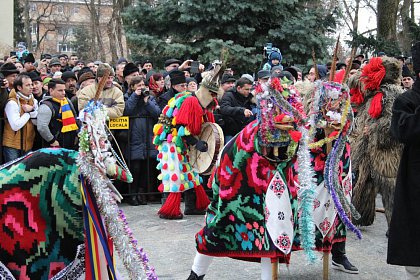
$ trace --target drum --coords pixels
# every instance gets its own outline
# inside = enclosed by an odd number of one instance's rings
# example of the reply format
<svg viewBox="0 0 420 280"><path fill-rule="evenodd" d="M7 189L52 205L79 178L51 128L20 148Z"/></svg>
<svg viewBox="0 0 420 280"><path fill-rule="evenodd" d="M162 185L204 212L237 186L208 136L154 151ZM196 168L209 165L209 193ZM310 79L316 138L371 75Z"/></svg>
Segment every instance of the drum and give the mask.
<svg viewBox="0 0 420 280"><path fill-rule="evenodd" d="M199 136L199 140L205 141L208 145L208 152L201 152L195 149L192 145L188 153L189 157L189 161L193 169L198 173L202 175L210 175L217 160L220 152L224 145L224 137L223 132L221 128L218 124L214 123L207 122L202 125L201 132Z"/></svg>

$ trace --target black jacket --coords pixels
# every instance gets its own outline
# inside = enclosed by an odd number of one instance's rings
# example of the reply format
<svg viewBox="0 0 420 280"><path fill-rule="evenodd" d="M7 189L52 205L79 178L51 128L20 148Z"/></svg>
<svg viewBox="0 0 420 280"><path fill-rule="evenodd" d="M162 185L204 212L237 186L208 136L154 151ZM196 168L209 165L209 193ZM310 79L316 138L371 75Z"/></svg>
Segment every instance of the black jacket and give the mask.
<svg viewBox="0 0 420 280"><path fill-rule="evenodd" d="M167 105L169 100L175 96L178 93L172 86L168 91L164 93L160 96L157 99L158 104L161 110L163 110L166 105Z"/></svg>
<svg viewBox="0 0 420 280"><path fill-rule="evenodd" d="M234 136L244 128L247 124L251 122L255 119L254 115L250 117L245 117L244 113L245 109L251 110L256 106L251 101L253 96L250 94L246 97L237 92L235 87L225 93L222 98L220 104L220 113L223 120L224 125L223 130L225 135L230 136Z"/></svg>
<svg viewBox="0 0 420 280"><path fill-rule="evenodd" d="M395 190L393 211L389 231L387 263L395 265L410 266L420 266L420 240L419 236L420 230L420 177L419 173L420 167L420 80L418 77L412 90L408 90L397 98L394 103L391 127L391 132L398 140L404 144L404 148L399 167Z"/></svg>

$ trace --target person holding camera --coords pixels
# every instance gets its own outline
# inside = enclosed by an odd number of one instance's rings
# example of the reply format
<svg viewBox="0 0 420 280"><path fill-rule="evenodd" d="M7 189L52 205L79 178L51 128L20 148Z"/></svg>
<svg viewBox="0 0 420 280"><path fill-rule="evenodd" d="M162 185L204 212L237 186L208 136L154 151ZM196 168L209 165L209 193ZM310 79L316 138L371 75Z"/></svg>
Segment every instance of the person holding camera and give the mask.
<svg viewBox="0 0 420 280"><path fill-rule="evenodd" d="M153 143L153 126L156 124L161 111L154 96L150 95L150 91L145 85L143 76L136 76L131 79L127 93L124 95L125 103L124 116L130 116L130 144L126 151L126 158L130 159L130 168L134 177L130 191L131 195L128 202L131 206L143 205L147 203L144 195L135 196L136 193L145 193L148 178L154 178L158 177L155 173L157 163L155 159L157 155L157 151ZM147 171L149 168L149 174Z"/></svg>

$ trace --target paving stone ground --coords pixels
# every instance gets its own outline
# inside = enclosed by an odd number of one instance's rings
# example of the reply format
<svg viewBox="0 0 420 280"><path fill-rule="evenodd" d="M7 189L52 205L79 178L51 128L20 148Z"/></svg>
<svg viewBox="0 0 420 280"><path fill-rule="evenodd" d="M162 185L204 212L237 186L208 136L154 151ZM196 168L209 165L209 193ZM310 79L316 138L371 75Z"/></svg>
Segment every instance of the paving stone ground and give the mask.
<svg viewBox="0 0 420 280"><path fill-rule="evenodd" d="M130 206L126 204L120 205L125 213L130 226L140 244L149 255L150 262L155 268L159 279L168 280L186 280L189 274L195 253L194 234L199 231L203 224L203 216L187 216L182 220L163 220L158 218L157 214L160 204L150 204L142 206ZM352 275L330 269L330 279L347 280L363 279L370 280L395 280L404 279L404 268L397 266L386 265L387 241L385 234L387 226L384 214L377 212L377 218L372 226L362 228L363 239L358 241L353 233L348 233L347 244L347 254L352 263L357 266L360 272L358 275ZM205 278L207 280L231 280L260 279L260 265L256 263L245 262L228 258L215 258ZM293 252L290 266L280 265L279 279L312 280L322 279L322 266L321 253L319 263L308 266L304 252ZM118 260L119 270L124 279L129 279L125 270ZM380 199L376 200L380 207Z"/></svg>

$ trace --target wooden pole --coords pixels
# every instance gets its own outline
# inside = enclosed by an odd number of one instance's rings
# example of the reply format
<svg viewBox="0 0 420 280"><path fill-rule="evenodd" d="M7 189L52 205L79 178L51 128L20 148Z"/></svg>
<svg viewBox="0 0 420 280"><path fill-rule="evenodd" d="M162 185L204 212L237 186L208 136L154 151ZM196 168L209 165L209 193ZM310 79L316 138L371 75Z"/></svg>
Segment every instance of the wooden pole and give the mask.
<svg viewBox="0 0 420 280"><path fill-rule="evenodd" d="M272 280L278 280L278 260L276 257L275 262L272 263Z"/></svg>
<svg viewBox="0 0 420 280"><path fill-rule="evenodd" d="M324 252L323 255L323 280L328 280L329 278L329 252Z"/></svg>

